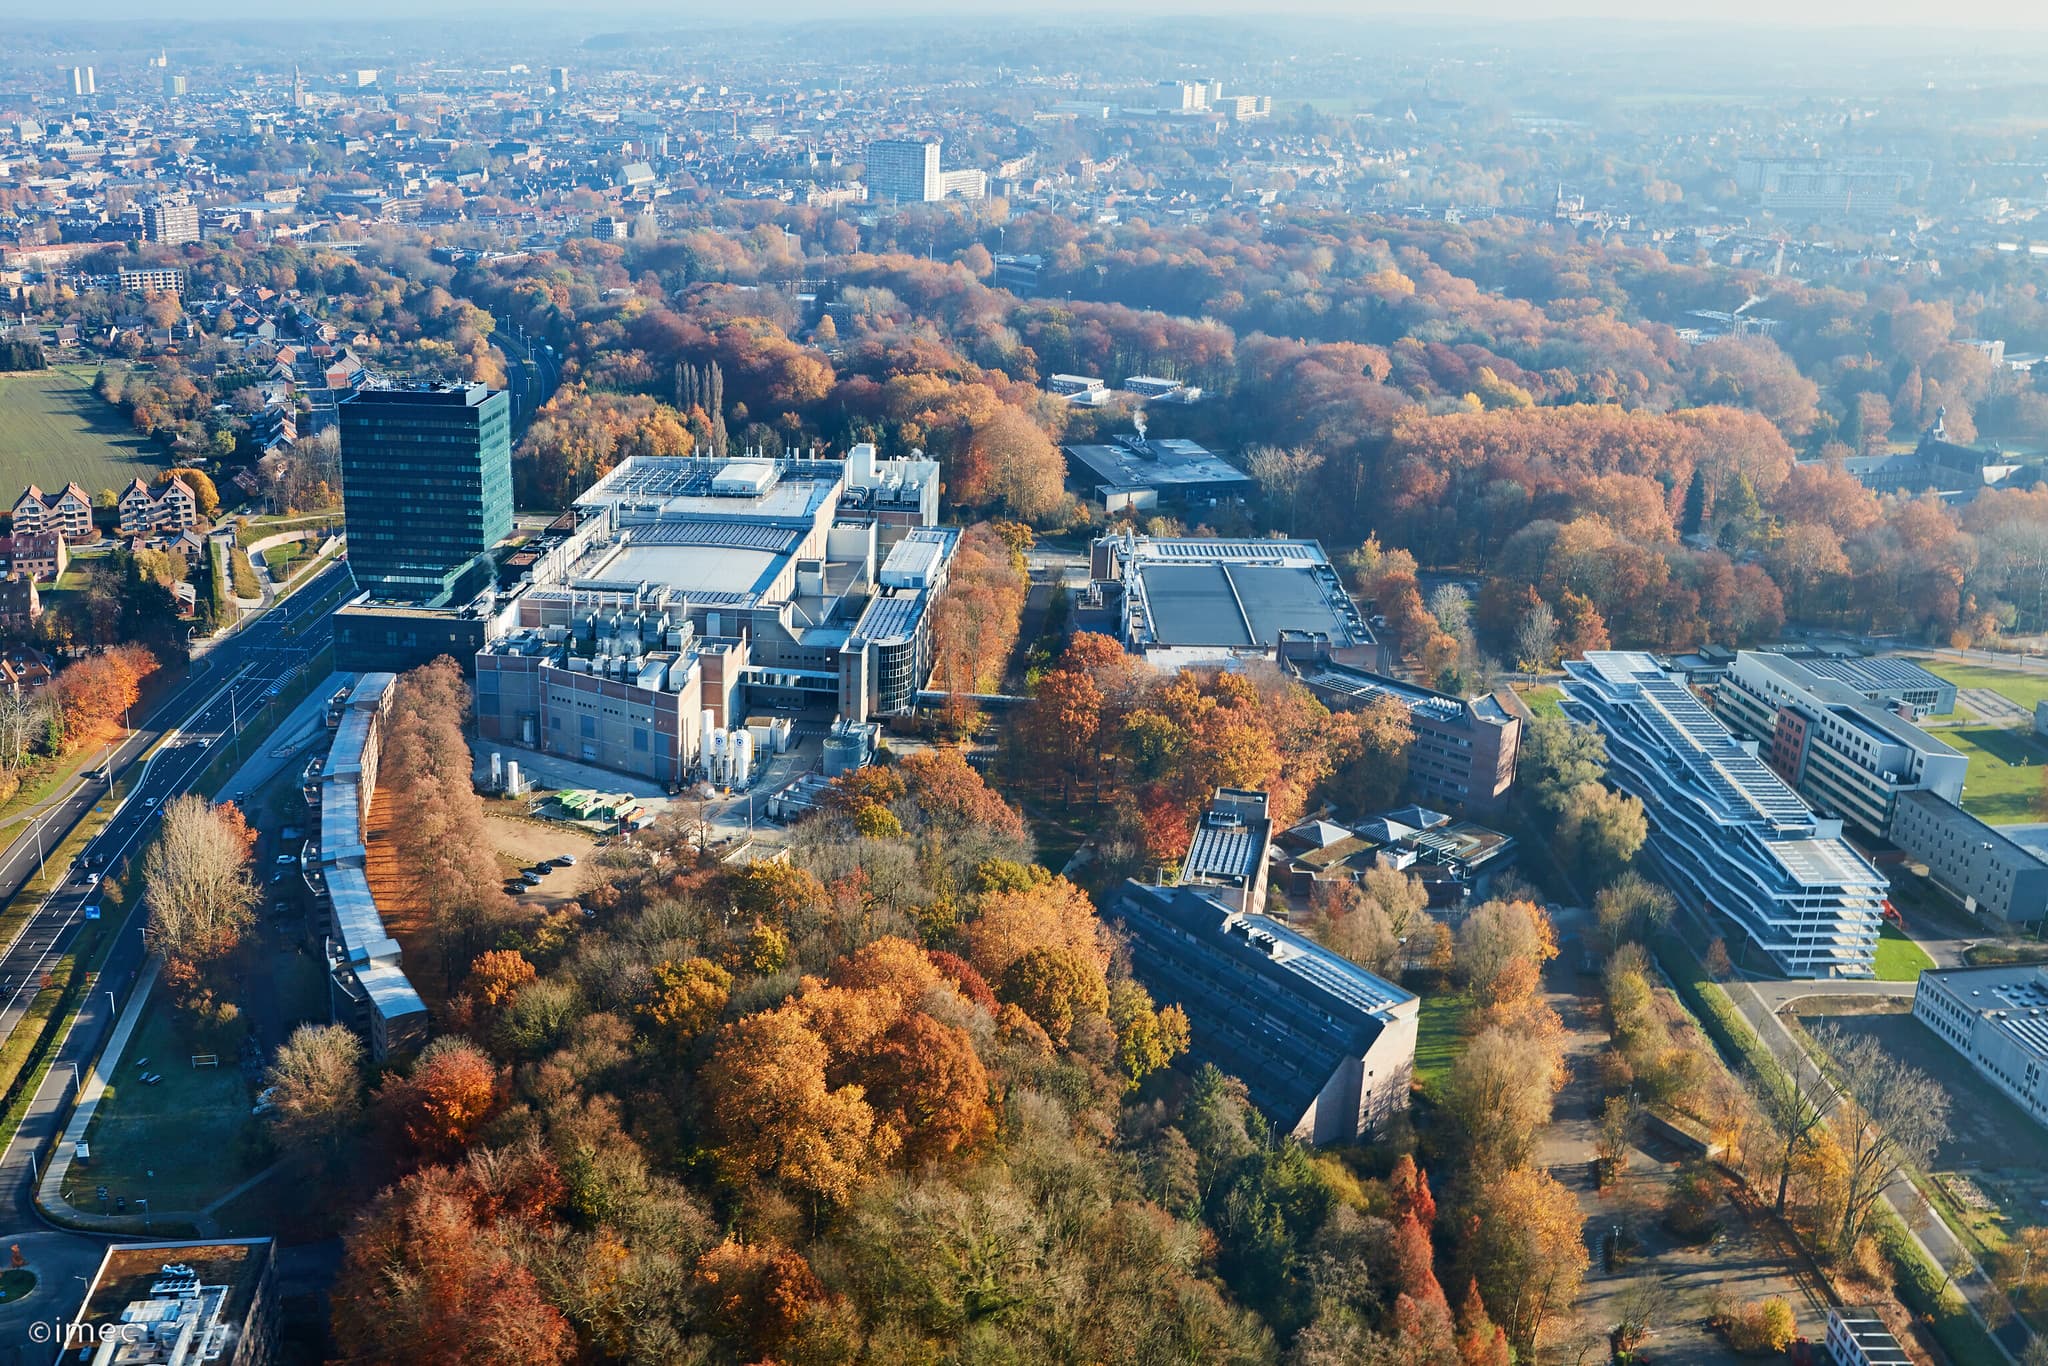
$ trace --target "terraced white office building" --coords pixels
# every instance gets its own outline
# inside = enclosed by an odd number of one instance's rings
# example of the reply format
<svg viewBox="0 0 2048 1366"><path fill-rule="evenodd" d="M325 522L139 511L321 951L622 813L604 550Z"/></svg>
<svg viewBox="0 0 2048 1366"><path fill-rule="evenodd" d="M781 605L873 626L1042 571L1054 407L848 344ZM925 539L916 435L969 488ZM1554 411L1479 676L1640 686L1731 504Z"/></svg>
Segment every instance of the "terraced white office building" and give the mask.
<svg viewBox="0 0 2048 1366"><path fill-rule="evenodd" d="M1644 653L1603 651L1567 663L1565 712L1574 720L1597 727L1607 742L1609 783L1644 802L1651 830L1646 850L1675 894L1693 910L1717 913L1732 923L1786 975L1804 977L1870 977L1888 880L1843 838L1840 819L1820 817L1756 755L1753 745L1737 741L1682 682Z"/></svg>

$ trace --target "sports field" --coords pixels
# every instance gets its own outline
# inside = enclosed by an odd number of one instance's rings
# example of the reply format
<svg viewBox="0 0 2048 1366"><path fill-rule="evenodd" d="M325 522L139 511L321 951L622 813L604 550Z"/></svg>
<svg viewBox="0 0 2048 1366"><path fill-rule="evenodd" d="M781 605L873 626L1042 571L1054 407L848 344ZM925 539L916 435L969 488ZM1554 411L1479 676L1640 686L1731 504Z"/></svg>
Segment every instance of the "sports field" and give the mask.
<svg viewBox="0 0 2048 1366"><path fill-rule="evenodd" d="M0 499L9 505L30 482L50 491L74 480L92 497L104 489L119 489L137 476L152 478L166 466L160 448L136 436L117 410L93 393L90 373L48 370L0 374Z"/></svg>

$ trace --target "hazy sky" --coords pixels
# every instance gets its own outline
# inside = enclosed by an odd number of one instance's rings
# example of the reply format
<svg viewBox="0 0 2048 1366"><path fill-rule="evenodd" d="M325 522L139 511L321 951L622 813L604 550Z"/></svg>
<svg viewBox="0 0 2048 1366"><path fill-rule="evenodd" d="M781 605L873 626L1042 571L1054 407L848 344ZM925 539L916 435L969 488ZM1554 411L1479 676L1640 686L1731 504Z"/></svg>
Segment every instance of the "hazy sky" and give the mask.
<svg viewBox="0 0 2048 1366"><path fill-rule="evenodd" d="M2036 0L1956 0L1933 7L1924 0L1686 0L1682 4L1646 5L1639 0L1445 0L1421 5L1412 0L1282 0L1256 12L1365 18L1398 16L1422 20L1470 16L1517 21L1597 18L1638 22L1674 21L1770 25L2000 29L2048 29L2048 8ZM581 15L598 24L609 14L726 25L752 18L806 19L928 14L959 18L1002 15L1181 16L1196 13L1245 19L1249 12L1241 0L985 0L966 10L954 0L782 0L758 10L724 4L660 3L650 0L593 0L569 8L553 0L352 0L339 6L306 6L298 12L317 22L346 24L358 20L517 13L563 17ZM57 8L42 0L0 0L0 19L17 18L47 29L68 21L196 21L257 18L273 23L290 20L296 7L261 0L71 0Z"/></svg>

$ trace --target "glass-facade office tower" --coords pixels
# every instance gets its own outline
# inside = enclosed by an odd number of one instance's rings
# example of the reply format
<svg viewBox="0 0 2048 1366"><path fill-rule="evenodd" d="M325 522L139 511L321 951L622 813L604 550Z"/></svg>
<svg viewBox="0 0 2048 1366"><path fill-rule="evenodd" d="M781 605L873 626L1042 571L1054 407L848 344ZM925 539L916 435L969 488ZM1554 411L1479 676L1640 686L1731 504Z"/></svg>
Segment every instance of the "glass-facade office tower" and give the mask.
<svg viewBox="0 0 2048 1366"><path fill-rule="evenodd" d="M450 385L421 389L361 390L338 405L348 553L358 585L375 596L435 607L480 590L489 581L489 550L512 531L509 395L480 385Z"/></svg>

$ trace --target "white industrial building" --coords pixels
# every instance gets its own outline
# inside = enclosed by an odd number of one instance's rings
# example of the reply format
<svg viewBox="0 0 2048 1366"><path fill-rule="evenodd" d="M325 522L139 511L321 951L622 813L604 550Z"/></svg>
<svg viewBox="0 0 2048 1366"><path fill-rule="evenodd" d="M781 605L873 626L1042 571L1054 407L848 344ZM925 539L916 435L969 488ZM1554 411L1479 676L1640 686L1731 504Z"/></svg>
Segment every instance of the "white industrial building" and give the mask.
<svg viewBox="0 0 2048 1366"><path fill-rule="evenodd" d="M333 1018L366 1036L374 1061L418 1048L427 1031L426 1007L400 965L401 945L387 932L367 878L367 826L375 797L384 719L390 710L395 677L387 672L363 675L347 698L317 785L310 788L318 804L319 836L307 877L327 915L325 946Z"/></svg>
<svg viewBox="0 0 2048 1366"><path fill-rule="evenodd" d="M938 466L923 457L884 461L862 444L845 459L631 457L578 499L563 531L534 549L522 583L496 609L476 661L479 735L678 785L698 776L742 786L754 767L756 748L744 735L746 717L777 712L857 722L912 708L931 671L931 609L945 586L959 532L937 526Z"/></svg>
<svg viewBox="0 0 2048 1366"><path fill-rule="evenodd" d="M1964 1056L1983 1077L2009 1097L2037 1123L2048 1123L2048 969L2037 964L1966 969L1922 971L1916 986L1913 1015Z"/></svg>

